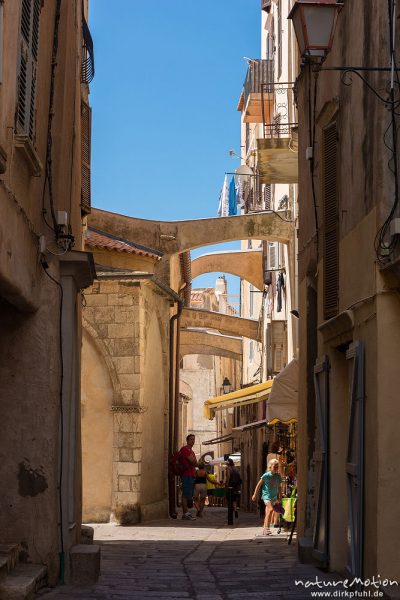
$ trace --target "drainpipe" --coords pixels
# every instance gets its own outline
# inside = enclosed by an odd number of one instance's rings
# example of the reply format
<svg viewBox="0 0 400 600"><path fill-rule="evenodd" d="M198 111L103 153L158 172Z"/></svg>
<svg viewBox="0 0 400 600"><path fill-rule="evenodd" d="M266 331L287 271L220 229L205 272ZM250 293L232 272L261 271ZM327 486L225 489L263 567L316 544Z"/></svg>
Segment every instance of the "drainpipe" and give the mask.
<svg viewBox="0 0 400 600"><path fill-rule="evenodd" d="M170 318L170 341L169 379L169 427L168 450L169 458L177 449L177 444L179 421L179 323L184 304L183 300L179 298L178 303L177 313ZM176 498L175 475L168 470L169 510L169 515L173 518L177 518L176 507ZM175 359L176 363L175 368L175 396L174 393L174 325L176 320L177 322L177 332L175 354Z"/></svg>
<svg viewBox="0 0 400 600"><path fill-rule="evenodd" d="M119 280L150 281L162 290L167 295L171 298L174 304L177 304L177 313L170 318L169 361L169 412L168 435L168 460L172 455L177 442L177 422L179 426L179 412L176 418L176 410L179 409L179 319L182 313L184 302L177 293L151 273L136 274L118 273L106 273L102 274L98 274L98 279ZM168 491L169 513L172 518L176 518L175 483L175 476L170 473L168 468ZM174 396L174 323L178 320L177 340L176 349L176 358L177 362L176 369L176 393ZM174 413L174 403L175 405L175 416Z"/></svg>

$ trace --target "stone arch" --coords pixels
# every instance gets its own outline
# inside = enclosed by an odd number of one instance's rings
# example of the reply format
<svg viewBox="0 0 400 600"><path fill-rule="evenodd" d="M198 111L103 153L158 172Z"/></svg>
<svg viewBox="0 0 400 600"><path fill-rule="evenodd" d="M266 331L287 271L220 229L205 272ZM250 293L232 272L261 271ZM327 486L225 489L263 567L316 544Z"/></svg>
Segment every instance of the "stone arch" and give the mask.
<svg viewBox="0 0 400 600"><path fill-rule="evenodd" d="M83 328L82 341L82 374L81 415L82 455L83 521L88 522L108 522L110 518L112 501L113 433L113 415L110 409L113 402L114 388L110 375L110 370L96 340L90 333L87 328Z"/></svg>
<svg viewBox="0 0 400 600"><path fill-rule="evenodd" d="M112 404L117 405L122 403L121 398L121 386L115 365L110 355L106 346L101 338L100 339L95 328L83 317L82 322L83 330L89 334L99 351L107 366L109 374L113 387L113 399Z"/></svg>
<svg viewBox="0 0 400 600"><path fill-rule="evenodd" d="M263 255L261 250L238 250L206 253L192 260L191 265L191 271L193 279L205 273L228 273L247 281L256 287L257 289L262 290L264 285L263 274Z"/></svg>
<svg viewBox="0 0 400 600"><path fill-rule="evenodd" d="M165 454L163 446L155 451L154 440L165 440L166 430L165 406L160 407L160 390L165 389L164 379L165 375L162 336L159 319L155 318L149 320L149 324L146 330L147 344L151 346L152 351L145 352L143 364L143 377L146 384L143 390L142 402L144 409L142 420L141 467L140 500L143 520L148 520L154 513L159 511L164 502L165 494L165 466L163 458Z"/></svg>
<svg viewBox="0 0 400 600"><path fill-rule="evenodd" d="M280 242L285 244L289 243L294 231L294 225L289 211L266 212L219 218L221 217L171 222L147 220L130 217L98 209L93 209L88 218L89 225L161 251L166 255L161 263L166 259L168 255L179 254L189 250L205 246L239 240L252 239L266 240Z"/></svg>

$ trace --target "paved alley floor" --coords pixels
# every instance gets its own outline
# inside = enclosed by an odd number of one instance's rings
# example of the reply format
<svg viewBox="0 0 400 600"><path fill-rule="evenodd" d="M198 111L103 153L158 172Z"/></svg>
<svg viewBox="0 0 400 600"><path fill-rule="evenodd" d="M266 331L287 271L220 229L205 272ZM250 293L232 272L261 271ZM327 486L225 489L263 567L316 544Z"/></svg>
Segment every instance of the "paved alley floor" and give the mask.
<svg viewBox="0 0 400 600"><path fill-rule="evenodd" d="M202 519L192 522L177 520L161 520L130 527L123 527L110 524L95 525L95 543L101 544L101 575L96 585L83 587L60 585L42 596L43 600L132 600L150 598L161 600L187 599L200 600L284 600L312 599L311 591L295 584L295 580L333 580L332 576L308 565L301 565L297 559L296 538L289 547L286 532L266 537L256 537L261 533L260 520L256 515L241 513L234 526L227 526L227 509L209 508Z"/></svg>

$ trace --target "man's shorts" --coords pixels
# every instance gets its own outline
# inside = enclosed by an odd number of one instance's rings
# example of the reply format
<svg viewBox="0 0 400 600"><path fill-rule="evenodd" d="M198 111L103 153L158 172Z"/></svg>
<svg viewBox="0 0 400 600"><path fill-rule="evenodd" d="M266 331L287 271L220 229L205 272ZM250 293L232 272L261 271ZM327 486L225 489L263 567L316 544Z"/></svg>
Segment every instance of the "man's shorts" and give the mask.
<svg viewBox="0 0 400 600"><path fill-rule="evenodd" d="M182 496L187 498L191 498L193 497L194 487L194 477L188 476L183 475L182 477L181 475L182 489Z"/></svg>

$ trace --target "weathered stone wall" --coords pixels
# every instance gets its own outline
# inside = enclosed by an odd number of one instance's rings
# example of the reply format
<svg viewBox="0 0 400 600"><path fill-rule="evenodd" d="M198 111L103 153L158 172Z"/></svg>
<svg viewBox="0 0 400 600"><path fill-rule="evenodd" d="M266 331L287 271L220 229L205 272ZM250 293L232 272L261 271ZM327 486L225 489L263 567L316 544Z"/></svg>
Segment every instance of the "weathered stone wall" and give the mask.
<svg viewBox="0 0 400 600"><path fill-rule="evenodd" d="M124 523L138 521L142 517L146 519L164 514L166 471L166 432L168 389L168 356L167 347L169 304L164 297L156 293L152 284L129 281L102 281L94 285L85 295L87 305L84 312L84 328L93 339L108 371L111 403L108 409L112 416L112 424L104 410L102 415L96 414L103 427L113 428L112 471L103 473L104 478L112 481L109 515ZM91 412L84 412L83 421L84 473L83 488L90 488L83 494L90 505L84 506L85 514L93 514L99 493L88 475L93 457L88 456L84 449L90 445L101 446L103 439L99 434L100 426L91 427L91 421L96 413L96 389L93 382L87 379L83 383L84 395L93 408ZM83 352L83 371L88 370L85 361L88 353ZM164 441L154 448L154 440Z"/></svg>

